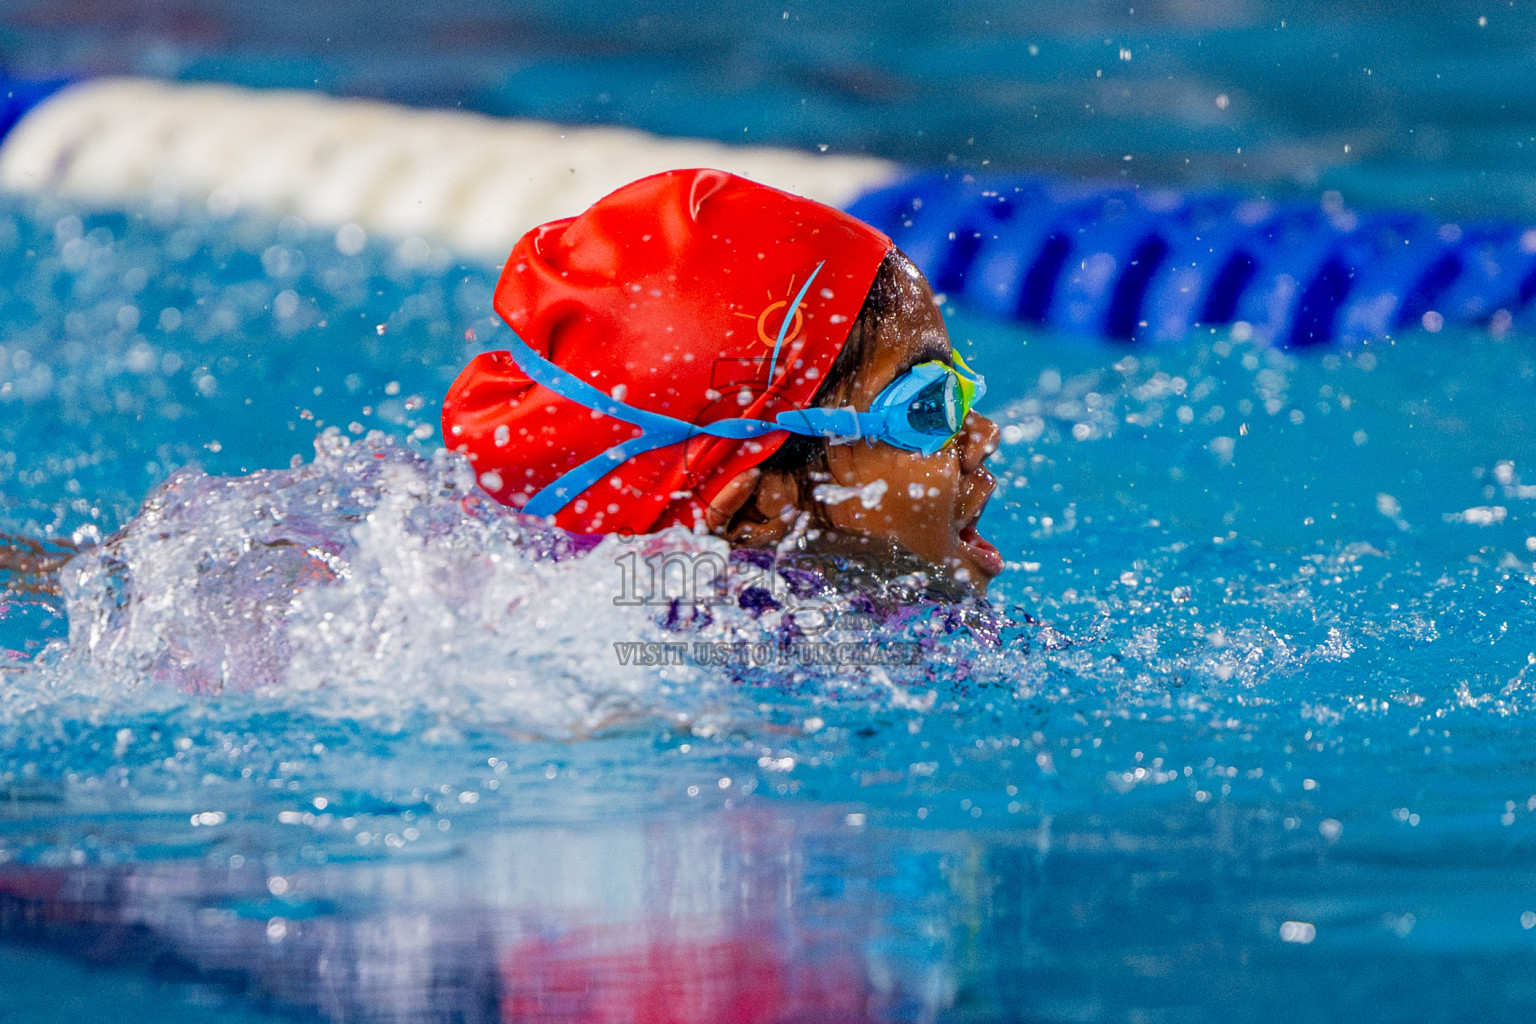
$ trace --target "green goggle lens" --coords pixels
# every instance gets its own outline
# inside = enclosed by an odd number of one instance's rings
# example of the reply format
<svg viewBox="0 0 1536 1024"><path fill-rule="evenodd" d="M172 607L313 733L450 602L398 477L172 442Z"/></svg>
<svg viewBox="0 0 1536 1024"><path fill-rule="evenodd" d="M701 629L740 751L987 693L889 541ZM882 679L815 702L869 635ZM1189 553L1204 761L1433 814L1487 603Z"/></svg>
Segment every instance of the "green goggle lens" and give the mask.
<svg viewBox="0 0 1536 1024"><path fill-rule="evenodd" d="M952 366L936 361L923 364L913 370L941 374L923 386L909 402L907 408L907 421L911 429L921 434L951 438L961 430L965 419L978 397L978 383L980 379L969 367L959 354L954 353Z"/></svg>
<svg viewBox="0 0 1536 1024"><path fill-rule="evenodd" d="M946 434L951 436L959 430L965 415L962 397L956 384L957 376L947 372L944 376L927 384L908 405L907 414L908 423L912 429L922 434L935 435Z"/></svg>

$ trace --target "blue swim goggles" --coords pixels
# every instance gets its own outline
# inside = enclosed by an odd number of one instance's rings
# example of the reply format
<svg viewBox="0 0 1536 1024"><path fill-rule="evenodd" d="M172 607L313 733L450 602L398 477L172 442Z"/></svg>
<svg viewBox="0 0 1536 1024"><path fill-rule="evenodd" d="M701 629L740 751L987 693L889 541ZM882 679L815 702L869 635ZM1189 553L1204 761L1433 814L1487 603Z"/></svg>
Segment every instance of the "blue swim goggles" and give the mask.
<svg viewBox="0 0 1536 1024"><path fill-rule="evenodd" d="M642 434L614 446L570 470L534 495L522 510L536 516L551 516L623 463L640 454L700 436L744 440L780 431L828 438L833 444L880 441L904 450L934 455L958 435L972 406L986 393L984 379L969 368L956 352L951 365L936 360L919 364L896 379L878 394L868 410L813 408L780 412L772 421L733 417L699 425L625 404L558 366L529 347L514 331L509 352L526 375L546 389L586 408L640 427Z"/></svg>
<svg viewBox="0 0 1536 1024"><path fill-rule="evenodd" d="M775 420L787 429L827 436L835 442L859 439L877 440L905 450L934 455L962 431L965 418L986 390L984 379L969 368L957 352L952 354L953 365L935 360L919 364L897 378L876 397L868 412L861 413L848 409L809 409L778 414ZM790 425L797 418L811 429L800 431ZM854 431L843 429L852 416Z"/></svg>

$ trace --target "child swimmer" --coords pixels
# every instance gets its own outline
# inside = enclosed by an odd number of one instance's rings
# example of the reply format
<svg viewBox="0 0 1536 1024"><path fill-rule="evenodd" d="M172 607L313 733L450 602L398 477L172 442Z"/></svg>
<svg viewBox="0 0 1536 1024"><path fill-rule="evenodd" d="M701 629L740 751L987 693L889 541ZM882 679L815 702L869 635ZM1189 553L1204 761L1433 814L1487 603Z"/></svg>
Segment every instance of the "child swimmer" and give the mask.
<svg viewBox="0 0 1536 1024"><path fill-rule="evenodd" d="M494 306L514 331L511 351L482 353L460 374L445 400L442 419L446 444L470 457L482 487L500 501L578 534L650 534L677 524L718 535L737 548L872 554L891 577L917 566L935 570L955 595L982 594L1002 567L1001 555L976 529L996 481L983 465L997 445L998 427L970 408L985 387L952 349L934 295L918 270L884 235L840 211L715 170L662 173L624 186L579 216L537 227L517 242L496 289ZM57 570L71 552L0 536L0 591L56 591Z"/></svg>
<svg viewBox="0 0 1536 1024"><path fill-rule="evenodd" d="M717 535L737 547L776 549L787 544L888 555L892 565L915 558L978 597L1003 568L1002 556L976 529L996 481L983 465L998 445L998 426L971 408L985 386L952 348L935 296L917 268L882 234L842 212L717 170L660 173L622 187L579 216L536 227L516 244L495 291L494 307L513 330L512 350L480 354L460 375L443 402L444 443L469 456L483 488L499 501L580 534L648 534L676 524Z"/></svg>

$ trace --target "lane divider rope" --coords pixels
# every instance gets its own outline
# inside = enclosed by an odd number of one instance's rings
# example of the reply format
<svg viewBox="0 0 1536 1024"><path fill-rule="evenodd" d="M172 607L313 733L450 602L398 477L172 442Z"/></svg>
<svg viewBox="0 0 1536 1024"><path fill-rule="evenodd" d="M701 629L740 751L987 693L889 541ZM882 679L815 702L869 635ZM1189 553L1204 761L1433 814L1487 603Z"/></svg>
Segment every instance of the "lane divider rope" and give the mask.
<svg viewBox="0 0 1536 1024"><path fill-rule="evenodd" d="M1217 192L1177 192L1019 175L983 177L959 170L915 174L885 160L657 137L621 128L581 128L328 97L313 93L116 78L30 82L0 79L0 188L114 206L170 201L202 204L216 217L250 209L399 238L419 237L495 265L532 225L577 212L621 184L655 171L686 166L716 166L850 211L889 234L944 293L971 309L1081 337L1158 345L1219 325L1278 346L1356 345L1415 329L1461 324L1536 330L1536 229L1508 222L1449 225L1417 213L1349 211L1337 203L1270 202Z"/></svg>

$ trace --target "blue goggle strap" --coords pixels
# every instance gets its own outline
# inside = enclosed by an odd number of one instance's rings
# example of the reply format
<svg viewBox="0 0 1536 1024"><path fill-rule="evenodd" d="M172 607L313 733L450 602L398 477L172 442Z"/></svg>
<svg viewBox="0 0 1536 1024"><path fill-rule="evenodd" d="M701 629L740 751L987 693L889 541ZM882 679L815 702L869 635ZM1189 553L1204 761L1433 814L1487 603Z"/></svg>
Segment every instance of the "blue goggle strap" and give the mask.
<svg viewBox="0 0 1536 1024"><path fill-rule="evenodd" d="M572 468L531 497L523 512L541 517L553 515L623 463L640 454L700 436L742 441L780 431L846 442L862 438L883 440L900 447L932 454L949 441L912 431L904 419L905 405L891 401L897 390L915 395L928 380L917 379L917 388L910 388L911 372L881 393L872 412L862 413L850 408L788 410L777 414L773 422L749 418L729 418L702 425L627 405L549 361L525 343L513 330L509 349L519 367L534 382L579 405L641 428L642 433Z"/></svg>
<svg viewBox="0 0 1536 1024"><path fill-rule="evenodd" d="M774 422L749 418L731 418L701 425L628 405L584 381L540 355L511 330L510 352L519 366L532 381L577 404L641 428L642 434L612 447L566 472L534 495L522 511L537 516L551 516L625 462L640 454L700 436L745 440L781 431L812 436L867 436L872 423L866 423L862 434L860 421L869 417L851 410L790 410L779 414Z"/></svg>
<svg viewBox="0 0 1536 1024"><path fill-rule="evenodd" d="M884 420L883 416L870 413L861 413L851 408L809 408L782 412L776 415L775 423L783 429L802 435L825 437L836 442L848 442L863 438L873 438L880 433Z"/></svg>

